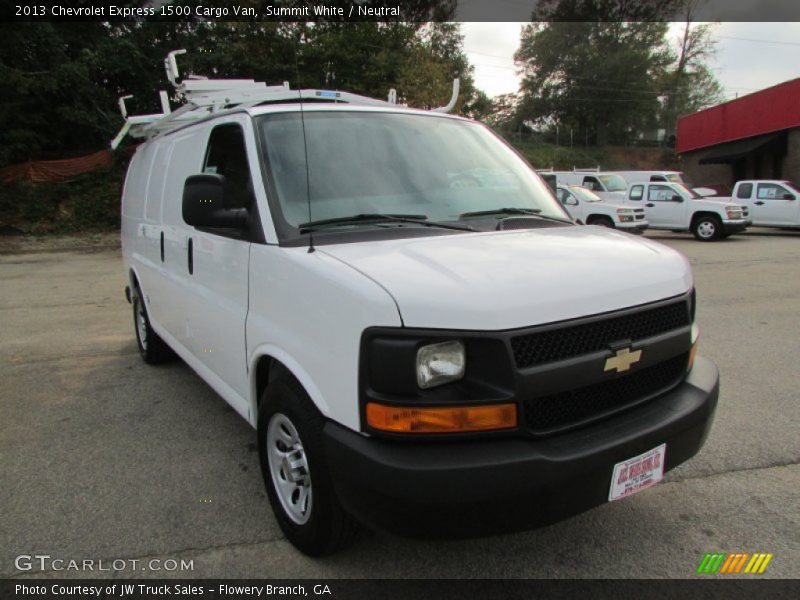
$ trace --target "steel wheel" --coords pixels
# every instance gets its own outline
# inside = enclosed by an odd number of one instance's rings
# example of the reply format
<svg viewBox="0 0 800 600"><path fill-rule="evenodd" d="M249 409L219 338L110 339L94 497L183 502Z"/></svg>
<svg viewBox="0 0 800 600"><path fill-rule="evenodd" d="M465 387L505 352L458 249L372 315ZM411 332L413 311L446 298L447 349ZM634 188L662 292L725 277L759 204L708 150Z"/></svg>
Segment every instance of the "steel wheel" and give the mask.
<svg viewBox="0 0 800 600"><path fill-rule="evenodd" d="M266 437L266 441L269 469L276 494L287 516L295 523L301 525L305 524L311 515L313 498L310 472L302 442L296 428L288 417L281 413L275 413L270 419Z"/></svg>
<svg viewBox="0 0 800 600"><path fill-rule="evenodd" d="M716 233L716 228L715 223L709 220L705 220L698 224L697 229L698 235L704 239L710 239L714 237Z"/></svg>
<svg viewBox="0 0 800 600"><path fill-rule="evenodd" d="M137 334L142 348L145 352L147 349L148 338L147 331L147 318L144 309L143 303L140 299L136 304L136 320Z"/></svg>

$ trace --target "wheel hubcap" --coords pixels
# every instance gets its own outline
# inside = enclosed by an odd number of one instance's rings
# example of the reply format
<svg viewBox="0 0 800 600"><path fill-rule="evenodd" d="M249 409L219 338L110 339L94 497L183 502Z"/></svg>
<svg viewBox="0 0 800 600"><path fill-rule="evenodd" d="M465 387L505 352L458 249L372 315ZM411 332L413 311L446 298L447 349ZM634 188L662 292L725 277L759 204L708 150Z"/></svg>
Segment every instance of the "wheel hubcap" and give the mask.
<svg viewBox="0 0 800 600"><path fill-rule="evenodd" d="M141 300L137 301L137 310L135 318L137 327L137 331L140 343L143 349L147 350L147 325L145 312Z"/></svg>
<svg viewBox="0 0 800 600"><path fill-rule="evenodd" d="M702 238L709 238L713 236L715 232L715 226L712 222L708 221L702 221L698 226L698 232Z"/></svg>
<svg viewBox="0 0 800 600"><path fill-rule="evenodd" d="M288 417L280 412L271 417L267 430L266 446L270 473L276 494L287 516L296 523L301 525L307 522L311 513L313 499L310 472L302 442L296 429Z"/></svg>

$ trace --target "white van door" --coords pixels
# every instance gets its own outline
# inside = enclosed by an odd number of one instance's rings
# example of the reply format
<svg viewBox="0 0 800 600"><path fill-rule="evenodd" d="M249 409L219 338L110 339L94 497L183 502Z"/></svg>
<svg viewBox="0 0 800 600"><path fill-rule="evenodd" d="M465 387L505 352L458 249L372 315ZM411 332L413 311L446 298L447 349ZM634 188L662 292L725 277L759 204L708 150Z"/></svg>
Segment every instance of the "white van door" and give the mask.
<svg viewBox="0 0 800 600"><path fill-rule="evenodd" d="M756 195L752 204L751 217L755 225L769 225L788 226L797 224L798 206L798 195L785 186L775 183L757 183L756 188Z"/></svg>
<svg viewBox="0 0 800 600"><path fill-rule="evenodd" d="M162 167L165 174L161 212L163 240L163 273L158 288L158 306L153 305L153 313L158 315L158 322L183 350L193 353L194 334L189 324L190 307L193 301L188 266L188 245L193 229L184 223L182 216L182 199L184 183L188 176L198 173L201 167L205 140L203 128L192 127L184 131L166 136L163 143L169 143L168 167Z"/></svg>
<svg viewBox="0 0 800 600"><path fill-rule="evenodd" d="M235 233L190 228L187 251L188 278L193 298L188 310L188 325L192 333L192 353L215 375L235 392L236 398L229 394L223 395L242 416L248 417L248 387L245 328L248 306L248 281L250 242ZM225 176L225 203L227 208L252 208L255 202L244 129L250 123L244 116L235 116L213 121L207 129L203 158L195 173L216 173Z"/></svg>

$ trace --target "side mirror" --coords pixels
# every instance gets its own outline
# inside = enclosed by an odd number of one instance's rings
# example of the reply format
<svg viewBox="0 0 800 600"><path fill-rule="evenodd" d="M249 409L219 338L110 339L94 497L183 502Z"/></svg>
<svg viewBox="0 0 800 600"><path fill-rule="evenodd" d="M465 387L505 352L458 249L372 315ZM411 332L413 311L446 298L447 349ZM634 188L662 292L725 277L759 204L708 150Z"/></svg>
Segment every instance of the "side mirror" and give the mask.
<svg viewBox="0 0 800 600"><path fill-rule="evenodd" d="M671 197L671 201L675 202L680 203L684 202L683 196L676 194Z"/></svg>
<svg viewBox="0 0 800 600"><path fill-rule="evenodd" d="M238 229L243 228L246 223L248 214L246 209L225 209L224 198L225 179L222 175L206 173L189 176L185 182L182 201L182 210L183 220L189 225L197 227Z"/></svg>
<svg viewBox="0 0 800 600"><path fill-rule="evenodd" d="M795 200L795 196L793 194L789 193L784 193L782 199L787 200Z"/></svg>

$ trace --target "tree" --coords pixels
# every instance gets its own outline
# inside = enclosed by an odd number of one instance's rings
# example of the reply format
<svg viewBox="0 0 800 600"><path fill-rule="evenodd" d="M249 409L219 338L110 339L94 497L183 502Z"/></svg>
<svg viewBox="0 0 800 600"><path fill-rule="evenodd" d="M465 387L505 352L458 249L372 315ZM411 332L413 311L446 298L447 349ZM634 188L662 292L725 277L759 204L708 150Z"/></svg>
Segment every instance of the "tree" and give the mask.
<svg viewBox="0 0 800 600"><path fill-rule="evenodd" d="M171 50L185 48L188 53L179 59L182 75L204 75L223 78L251 78L277 85L288 80L294 89L306 87L340 89L385 99L390 88L396 88L412 106L430 107L449 101L453 77L461 77L462 91L457 112L479 116L488 110L489 99L475 88L459 25L444 23L424 24L424 19L443 20L454 17L455 0L411 0L403 6L407 22L350 22L332 20L322 22L208 21L191 16L178 21L130 20L116 22L0 24L0 166L30 159L67 158L104 148L123 123L116 106L118 96L134 94L128 105L130 114L159 112L158 90L171 90L164 76L163 58ZM258 0L240 0L239 5L261 6ZM207 0L203 6L230 4L221 0ZM139 4L136 0L119 0L118 5ZM365 0L375 6L385 4L385 0Z"/></svg>
<svg viewBox="0 0 800 600"><path fill-rule="evenodd" d="M516 130L521 126L520 96L516 93L508 93L496 96L492 100L491 109L490 114L486 120L487 124L496 129L503 131L509 131Z"/></svg>
<svg viewBox="0 0 800 600"><path fill-rule="evenodd" d="M626 143L642 130L653 127L660 107L659 101L661 76L672 58L665 41L668 25L663 22L561 22L533 23L523 28L520 47L514 56L522 74L520 109L522 120L545 124L559 123L588 133L590 141L600 145L608 143Z"/></svg>
<svg viewBox="0 0 800 600"><path fill-rule="evenodd" d="M398 82L398 93L401 101L415 107L429 109L447 104L452 94L453 78L460 78L460 89L459 98L453 112L461 114L471 114L475 112L486 112L488 98L474 87L473 70L463 50L463 36L460 29L460 25L452 23L428 23L418 31L411 46Z"/></svg>
<svg viewBox="0 0 800 600"><path fill-rule="evenodd" d="M691 0L687 4L685 29L678 40L678 53L673 65L666 73L664 79L664 102L662 112L662 122L669 138L676 132L677 118L682 115L688 114L722 101L722 87L707 65L707 61L714 56L716 42L711 38L714 23L693 24L691 20L695 2Z"/></svg>

